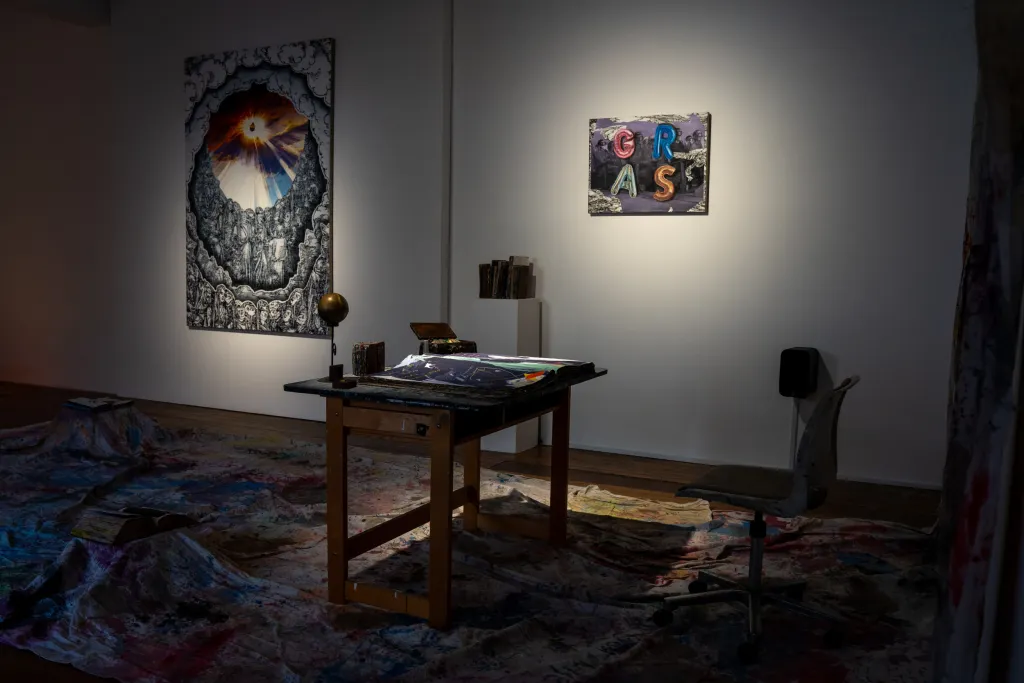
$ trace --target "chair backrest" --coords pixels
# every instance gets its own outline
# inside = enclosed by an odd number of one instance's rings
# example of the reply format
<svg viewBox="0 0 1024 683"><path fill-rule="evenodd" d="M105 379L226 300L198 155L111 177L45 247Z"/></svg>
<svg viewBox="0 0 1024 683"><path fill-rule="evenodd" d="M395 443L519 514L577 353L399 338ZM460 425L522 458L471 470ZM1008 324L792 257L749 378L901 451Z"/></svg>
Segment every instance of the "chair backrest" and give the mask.
<svg viewBox="0 0 1024 683"><path fill-rule="evenodd" d="M798 449L795 465L795 485L806 484L806 503L809 510L822 504L828 489L837 477L837 450L836 443L840 410L846 393L859 382L859 376L853 376L844 380L828 394L820 399L808 421Z"/></svg>

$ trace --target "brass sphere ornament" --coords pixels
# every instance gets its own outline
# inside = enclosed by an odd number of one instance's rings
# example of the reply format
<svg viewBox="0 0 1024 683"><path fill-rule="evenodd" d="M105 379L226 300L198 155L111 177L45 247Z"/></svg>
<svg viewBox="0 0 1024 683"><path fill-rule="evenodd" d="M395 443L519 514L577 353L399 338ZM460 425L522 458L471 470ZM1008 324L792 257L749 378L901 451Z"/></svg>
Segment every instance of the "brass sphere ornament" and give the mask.
<svg viewBox="0 0 1024 683"><path fill-rule="evenodd" d="M340 293L332 292L323 295L319 300L317 310L319 317L330 327L335 327L346 318L349 313L349 305L346 299Z"/></svg>
<svg viewBox="0 0 1024 683"><path fill-rule="evenodd" d="M343 296L335 292L325 294L319 299L317 309L318 315L330 329L331 350L331 362L329 369L328 379L335 388L347 388L355 385L354 381L344 377L344 364L335 364L334 360L337 353L337 347L335 343L335 328L349 315L349 304Z"/></svg>

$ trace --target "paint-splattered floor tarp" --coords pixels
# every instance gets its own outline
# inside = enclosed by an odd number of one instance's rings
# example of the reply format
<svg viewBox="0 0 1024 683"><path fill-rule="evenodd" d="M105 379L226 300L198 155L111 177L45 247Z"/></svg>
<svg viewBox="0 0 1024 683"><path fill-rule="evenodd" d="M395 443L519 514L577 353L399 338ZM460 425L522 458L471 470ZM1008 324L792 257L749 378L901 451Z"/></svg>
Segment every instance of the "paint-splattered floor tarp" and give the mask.
<svg viewBox="0 0 1024 683"><path fill-rule="evenodd" d="M922 559L928 542L924 533L896 525L854 520L771 519L766 561L768 577L808 579L807 598L838 610L853 619L846 647L831 651L820 645L822 626L767 608L765 650L758 665L742 668L732 653L743 632L743 614L732 606L681 609L674 626L660 630L651 623L651 594L681 592L699 568L742 572L747 560L745 514L711 512L705 502L659 503L617 496L594 487L571 489L570 547L555 551L539 541L463 531L455 518L454 628L437 633L418 619L353 605L333 606L326 601L324 449L322 445L194 432L169 435L132 408L95 415L66 410L54 422L0 433L0 642L94 674L132 682L539 681L618 681L907 682L928 680L935 585ZM356 449L350 455L351 534L425 502L429 494L429 462L423 458ZM71 524L86 505L119 508L131 504L174 510L201 519L200 525L113 548L70 537ZM425 526L351 562L352 578L411 590L424 590L429 539ZM527 515L545 515L547 483L484 470L485 510Z"/></svg>

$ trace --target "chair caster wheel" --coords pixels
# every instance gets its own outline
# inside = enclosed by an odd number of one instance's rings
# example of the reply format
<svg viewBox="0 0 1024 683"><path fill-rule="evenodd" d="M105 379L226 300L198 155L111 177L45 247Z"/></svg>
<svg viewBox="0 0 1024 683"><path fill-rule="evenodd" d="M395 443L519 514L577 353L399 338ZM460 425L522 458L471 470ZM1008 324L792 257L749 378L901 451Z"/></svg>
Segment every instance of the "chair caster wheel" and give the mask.
<svg viewBox="0 0 1024 683"><path fill-rule="evenodd" d="M659 627L666 627L672 624L674 620L674 615L672 611L667 609L658 609L652 616L653 623Z"/></svg>
<svg viewBox="0 0 1024 683"><path fill-rule="evenodd" d="M842 646L845 640L845 631L840 627L830 627L824 634L823 640L826 648L838 648Z"/></svg>
<svg viewBox="0 0 1024 683"><path fill-rule="evenodd" d="M759 651L759 643L754 640L748 640L739 644L737 648L737 657L740 662L745 665L753 664L757 660Z"/></svg>
<svg viewBox="0 0 1024 683"><path fill-rule="evenodd" d="M701 579L696 579L688 584L688 592L692 594L702 593L707 592L709 587L707 582Z"/></svg>

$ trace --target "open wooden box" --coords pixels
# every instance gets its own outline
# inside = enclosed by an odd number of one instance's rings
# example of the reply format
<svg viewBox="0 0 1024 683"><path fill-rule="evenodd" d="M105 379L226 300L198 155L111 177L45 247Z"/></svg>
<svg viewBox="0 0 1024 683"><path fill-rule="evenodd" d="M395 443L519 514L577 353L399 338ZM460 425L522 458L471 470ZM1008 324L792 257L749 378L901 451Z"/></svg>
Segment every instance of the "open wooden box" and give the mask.
<svg viewBox="0 0 1024 683"><path fill-rule="evenodd" d="M443 355L457 353L477 353L477 342L458 339L450 325L442 322L436 323L410 323L411 329L420 341L418 353Z"/></svg>

